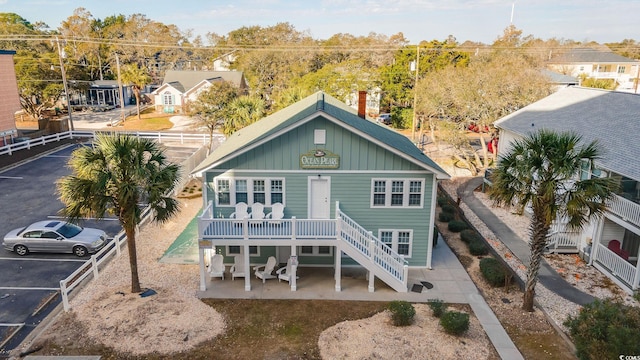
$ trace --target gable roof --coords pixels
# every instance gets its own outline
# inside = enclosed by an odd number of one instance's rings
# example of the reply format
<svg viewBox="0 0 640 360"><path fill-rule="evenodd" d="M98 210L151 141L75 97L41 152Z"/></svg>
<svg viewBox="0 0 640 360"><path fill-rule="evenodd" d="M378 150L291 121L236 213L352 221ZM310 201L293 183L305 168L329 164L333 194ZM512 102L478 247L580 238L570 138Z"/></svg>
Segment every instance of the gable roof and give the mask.
<svg viewBox="0 0 640 360"><path fill-rule="evenodd" d="M580 87L568 87L560 90L495 122L495 127L513 132L521 136L525 136L533 131L543 128L562 132L573 131L581 135L586 144L597 139L604 157L595 162L601 167L633 179L640 180L640 168L638 160L640 156L640 146L638 142L638 134L640 134L640 95L635 94Z"/></svg>
<svg viewBox="0 0 640 360"><path fill-rule="evenodd" d="M201 172L214 167L223 162L231 159L277 136L281 133L302 125L319 115L375 143L425 169L434 172L439 179L446 179L450 176L438 165L421 151L406 137L386 127L359 117L355 110L325 93L320 91L290 106L260 120L234 133L216 149L195 169L193 173Z"/></svg>
<svg viewBox="0 0 640 360"><path fill-rule="evenodd" d="M566 75L552 71L547 69L543 69L542 74L550 80L553 84L564 85L578 85L579 81L577 77Z"/></svg>
<svg viewBox="0 0 640 360"><path fill-rule="evenodd" d="M220 78L240 88L244 88L246 84L244 80L243 72L237 71L187 71L167 70L162 84L168 83L172 84L177 89L181 90L183 93L197 85L204 80L212 81L216 78ZM177 86L173 84L180 84L180 87Z"/></svg>
<svg viewBox="0 0 640 360"><path fill-rule="evenodd" d="M602 51L590 48L576 48L560 54L548 63L638 63L638 61L614 53L609 51Z"/></svg>

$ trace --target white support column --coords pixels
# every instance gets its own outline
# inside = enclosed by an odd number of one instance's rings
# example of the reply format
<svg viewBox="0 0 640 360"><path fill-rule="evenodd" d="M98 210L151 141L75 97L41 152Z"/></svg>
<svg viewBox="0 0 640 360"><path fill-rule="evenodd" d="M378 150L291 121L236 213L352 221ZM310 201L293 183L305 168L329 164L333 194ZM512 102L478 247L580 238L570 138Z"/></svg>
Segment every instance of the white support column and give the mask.
<svg viewBox="0 0 640 360"><path fill-rule="evenodd" d="M341 247L337 246L335 250L334 272L335 284L335 291L340 293L341 289L341 264L342 254Z"/></svg>
<svg viewBox="0 0 640 360"><path fill-rule="evenodd" d="M244 266L244 270L245 278L244 276L245 284L245 291L251 291L251 278L253 274L251 273L250 260L250 253L248 241L244 244L243 248ZM244 222L247 223L247 221Z"/></svg>
<svg viewBox="0 0 640 360"><path fill-rule="evenodd" d="M371 231L368 232L368 233L370 240L370 262L369 266L371 267L375 266L376 246L374 241L371 236L373 236ZM367 277L369 281L368 290L369 292L373 292L375 291L374 286L375 275L368 268L368 273L367 271L368 276Z"/></svg>
<svg viewBox="0 0 640 360"><path fill-rule="evenodd" d="M205 260L204 254L205 250L203 248L199 248L198 252L199 254L199 261L200 283L200 290L202 291L206 291L206 277Z"/></svg>
<svg viewBox="0 0 640 360"><path fill-rule="evenodd" d="M372 293L375 291L374 283L375 279L375 275L370 271L367 272L368 276L367 276L369 281L368 284L368 290L371 294Z"/></svg>
<svg viewBox="0 0 640 360"><path fill-rule="evenodd" d="M297 275L298 259L295 245L292 245L291 248L291 255L290 255L292 259L290 279L290 283L291 291L296 291L297 289Z"/></svg>
<svg viewBox="0 0 640 360"><path fill-rule="evenodd" d="M637 261L636 266L636 271L633 283L632 284L632 290L634 290L634 291L638 289L640 284L640 261ZM640 258L640 249L639 247L638 252L636 255L637 258Z"/></svg>

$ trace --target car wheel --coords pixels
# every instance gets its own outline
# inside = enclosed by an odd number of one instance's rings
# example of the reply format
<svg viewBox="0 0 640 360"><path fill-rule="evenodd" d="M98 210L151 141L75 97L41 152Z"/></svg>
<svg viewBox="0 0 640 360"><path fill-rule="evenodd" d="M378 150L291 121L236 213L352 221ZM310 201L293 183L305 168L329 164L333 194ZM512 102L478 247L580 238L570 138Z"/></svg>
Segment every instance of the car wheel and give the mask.
<svg viewBox="0 0 640 360"><path fill-rule="evenodd" d="M87 255L88 253L87 249L85 247L81 246L76 246L73 248L73 252L76 256L81 257L83 257Z"/></svg>
<svg viewBox="0 0 640 360"><path fill-rule="evenodd" d="M22 245L16 245L14 248L15 253L16 253L21 256L24 256L28 254L29 252L28 248L26 246Z"/></svg>

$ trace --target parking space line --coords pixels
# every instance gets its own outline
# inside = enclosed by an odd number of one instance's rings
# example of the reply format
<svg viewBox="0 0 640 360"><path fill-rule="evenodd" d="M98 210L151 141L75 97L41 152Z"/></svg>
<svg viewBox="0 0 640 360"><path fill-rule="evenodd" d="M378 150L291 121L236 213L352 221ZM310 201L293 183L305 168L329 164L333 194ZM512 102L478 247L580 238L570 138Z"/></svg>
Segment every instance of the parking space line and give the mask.
<svg viewBox="0 0 640 360"><path fill-rule="evenodd" d="M88 259L57 259L35 258L25 258L5 257L0 257L0 260L6 260L27 261L42 261L47 262L45 261L54 262L85 262L90 260Z"/></svg>
<svg viewBox="0 0 640 360"><path fill-rule="evenodd" d="M43 157L52 157L63 158L67 158L71 156L68 155L47 155Z"/></svg>
<svg viewBox="0 0 640 360"><path fill-rule="evenodd" d="M25 178L23 177L7 176L0 176L0 179L12 179L21 180Z"/></svg>
<svg viewBox="0 0 640 360"><path fill-rule="evenodd" d="M60 287L53 288L47 287L0 287L0 290L54 290L52 291L60 290Z"/></svg>

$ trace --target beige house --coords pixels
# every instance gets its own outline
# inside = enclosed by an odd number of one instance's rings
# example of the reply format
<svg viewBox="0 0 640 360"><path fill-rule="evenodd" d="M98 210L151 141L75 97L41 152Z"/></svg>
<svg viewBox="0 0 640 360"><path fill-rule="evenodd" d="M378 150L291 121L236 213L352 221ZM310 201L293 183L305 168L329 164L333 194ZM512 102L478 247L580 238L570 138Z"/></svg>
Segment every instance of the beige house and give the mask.
<svg viewBox="0 0 640 360"><path fill-rule="evenodd" d="M0 147L11 143L11 139L17 136L17 132L15 124L15 113L21 109L13 56L17 52L9 50L0 50Z"/></svg>
<svg viewBox="0 0 640 360"><path fill-rule="evenodd" d="M548 62L548 68L559 73L576 77L585 76L596 79L611 79L616 81L618 86L615 90L629 92L635 92L636 89L635 84L640 74L640 61L627 58L609 51L605 51L589 48L575 48L552 57Z"/></svg>
<svg viewBox="0 0 640 360"><path fill-rule="evenodd" d="M247 82L242 72L238 71L182 71L170 70L166 72L162 85L152 93L156 111L168 113L185 113L189 102L196 100L200 92L204 91L213 83L217 81L226 81L234 85L243 90L247 89Z"/></svg>

